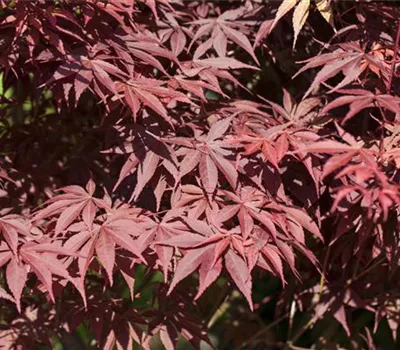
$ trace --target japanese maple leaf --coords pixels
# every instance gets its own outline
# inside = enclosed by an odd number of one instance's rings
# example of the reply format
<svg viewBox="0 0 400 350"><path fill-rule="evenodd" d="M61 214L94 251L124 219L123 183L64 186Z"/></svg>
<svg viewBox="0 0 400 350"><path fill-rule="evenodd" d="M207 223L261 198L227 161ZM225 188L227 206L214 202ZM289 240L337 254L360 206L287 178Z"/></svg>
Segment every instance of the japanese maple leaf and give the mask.
<svg viewBox="0 0 400 350"><path fill-rule="evenodd" d="M284 135L279 136L286 129L284 125L277 125L279 126L274 126L267 129L259 128L254 128L257 132L250 130L243 132L243 135L239 135L239 137L232 137L228 142L232 144L238 144L244 148L245 152L240 152L237 156L237 161L243 156L247 156L255 154L258 155L262 152L264 159L268 161L277 168L280 161L286 154L289 148L288 136Z"/></svg>
<svg viewBox="0 0 400 350"><path fill-rule="evenodd" d="M387 74L391 66L386 62L386 57L393 57L394 53L392 49L382 47L382 45L376 42L371 49L371 53L377 58L378 65L371 60L364 59L361 63L361 70L364 71L368 69L374 73L379 77L384 77L382 78L387 79Z"/></svg>
<svg viewBox="0 0 400 350"><path fill-rule="evenodd" d="M317 112L313 111L320 103L320 99L315 97L303 99L299 104L296 104L291 95L286 91L288 90L283 90L283 108L278 104L268 100L274 110L282 116L289 122L293 122L298 124L302 124L309 121L314 117L317 116Z"/></svg>
<svg viewBox="0 0 400 350"><path fill-rule="evenodd" d="M184 49L186 45L186 37L185 32L189 32L184 26L180 26L173 14L165 13L165 17L166 21L158 21L157 24L160 29L158 31L160 38L163 43L169 40L171 48L175 55L178 56Z"/></svg>
<svg viewBox="0 0 400 350"><path fill-rule="evenodd" d="M213 91L224 96L225 96L220 87L217 80L217 85L213 85L204 81L200 80L190 80L187 76L183 75L175 75L169 83L170 87L175 89L178 87L198 97L203 101L207 101L204 94L205 89ZM205 73L203 71L203 76ZM199 72L201 76L202 74Z"/></svg>
<svg viewBox="0 0 400 350"><path fill-rule="evenodd" d="M163 47L159 40L156 36L153 37L142 32L138 33L130 32L124 35L116 35L122 41L120 42L127 46L129 52L137 62L138 61L154 67L165 73L166 72L163 66L160 61L155 58L155 56L165 58L172 62L175 62L179 67L180 63L175 54L169 50Z"/></svg>
<svg viewBox="0 0 400 350"><path fill-rule="evenodd" d="M334 92L351 83L359 77L363 71L363 62L366 60L379 67L383 66L374 55L370 53L365 53L364 49L356 42L348 42L343 44L339 44L339 48L332 52L323 54L309 59L305 61L302 61L308 63L296 73L293 78L306 70L320 66L324 66L315 77L310 87L305 94L303 98L305 98L318 86L322 83L342 72L345 78L340 83L330 90L330 93Z"/></svg>
<svg viewBox="0 0 400 350"><path fill-rule="evenodd" d="M228 70L235 69L240 69L244 68L257 70L257 68L239 61L232 58L217 58L201 59L183 62L180 67L184 75L189 78L199 77L201 82L205 83L211 87L210 90L214 91L225 97L229 98L223 91L219 83L219 79L227 80L236 86L246 89ZM182 87L186 89L188 88Z"/></svg>
<svg viewBox="0 0 400 350"><path fill-rule="evenodd" d="M358 164L359 165L349 166L342 170L336 177L339 178L347 177L352 181L346 181L344 186L335 189L336 194L334 202L330 211L335 211L343 199L347 198L349 203L363 207L367 209L368 218L372 219L375 222L382 216L383 221L387 221L390 210L396 207L400 204L400 186L396 184L391 183L384 173L380 172L376 167L370 167Z"/></svg>
<svg viewBox="0 0 400 350"><path fill-rule="evenodd" d="M58 190L65 192L64 194L56 195L44 203L46 207L38 211L34 216L32 220L37 221L59 214L55 229L55 235L59 234L81 215L84 222L90 229L93 224L94 217L98 208L105 209L109 209L109 204L103 199L93 197L95 190L95 184L91 179L86 186L86 190L79 186L74 185L64 187Z"/></svg>
<svg viewBox="0 0 400 350"><path fill-rule="evenodd" d="M14 255L17 255L18 244L20 240L20 235L25 236L30 236L30 232L28 224L24 218L18 215L12 214L8 214L0 218L0 232L2 233L3 237L2 237L6 242L10 248Z"/></svg>
<svg viewBox="0 0 400 350"><path fill-rule="evenodd" d="M95 91L101 93L100 96L105 95L99 90L99 86L103 86L107 90L116 95L117 93L112 76L121 79L126 79L128 75L116 66L106 61L109 57L103 54L97 54L96 50L102 50L94 47L88 53L78 50L70 55L69 60L59 66L50 80L46 82L47 85L56 81L63 79L73 79L73 83L75 94L75 101L77 103L83 91L92 86ZM67 90L65 94L67 97L71 84L66 87Z"/></svg>
<svg viewBox="0 0 400 350"><path fill-rule="evenodd" d="M344 142L340 142L329 139L330 140L319 140L315 142L306 144L301 148L298 151L309 153L321 153L332 154L333 156L326 161L323 167L322 178L327 176L337 170L349 164L352 160L358 156L363 163L373 166L375 165L374 156L377 152L372 148L365 148L365 144L363 140L357 140L350 134L344 131L341 127L335 124L340 136Z"/></svg>
<svg viewBox="0 0 400 350"><path fill-rule="evenodd" d="M400 99L399 97L387 94L377 94L367 90L357 89L343 89L338 91L339 92L346 95L337 98L329 103L321 110L320 114L323 115L331 110L345 105L349 105L349 110L340 124L343 124L352 118L363 109L375 107L388 110L398 115L400 114Z"/></svg>
<svg viewBox="0 0 400 350"><path fill-rule="evenodd" d="M197 179L199 186L193 185L179 185L173 195L172 201L172 205L177 208L184 208L187 210L188 216L197 219L204 214L209 218L212 212L218 211L220 205L223 201L222 200L217 193L213 200L209 202L207 194L201 186L200 180Z"/></svg>
<svg viewBox="0 0 400 350"><path fill-rule="evenodd" d="M266 198L262 192L252 187L241 187L237 194L227 191L220 191L236 204L230 205L223 208L219 216L220 220L225 220L229 219L235 215L237 215L240 224L241 232L244 239L247 239L251 233L254 227L254 219L261 223L275 239L277 234L275 225L271 213L261 210Z"/></svg>
<svg viewBox="0 0 400 350"><path fill-rule="evenodd" d="M142 105L152 110L165 119L167 122L172 123L172 120L162 102L163 101L166 105L172 101L178 101L190 104L191 102L184 94L174 90L168 89L162 86L165 82L153 79L143 78L133 80L116 82L116 91L123 96L126 102L133 112L134 121L136 122L138 113L140 110ZM114 99L119 98L116 95Z"/></svg>
<svg viewBox="0 0 400 350"><path fill-rule="evenodd" d="M148 131L141 125L135 124L133 135L128 137L122 148L118 147L113 149L104 151L104 153L130 154L120 171L118 180L114 187L114 191L119 187L123 180L128 176L135 172L137 173L137 183L129 201L137 200L145 187L154 176L161 164L174 178L178 178L178 171L176 168L177 160L174 153L166 143L160 138Z"/></svg>
<svg viewBox="0 0 400 350"><path fill-rule="evenodd" d="M183 138L177 138L165 139L165 141L174 143L181 142L187 145L186 153L180 164L179 171L179 176L182 177L198 167L201 181L205 191L209 194L214 193L218 182L218 170L223 173L225 177L228 181L232 188L236 188L238 174L232 162L225 158L233 153L225 148L231 147L218 138L222 138L229 127L232 118L226 118L213 124L207 135L202 134L197 137L194 143Z"/></svg>
<svg viewBox="0 0 400 350"><path fill-rule="evenodd" d="M228 39L230 40L250 54L255 61L259 64L258 60L254 53L251 43L243 32L247 29L244 23L237 22L237 19L245 14L245 8L241 7L240 8L223 12L218 18L202 19L191 22L191 24L200 25L199 29L193 37L189 49L192 45L192 44L205 35L211 33L211 38L199 45L194 54L194 58L197 59L205 53L209 49L213 47L219 57L226 57L227 45Z"/></svg>
<svg viewBox="0 0 400 350"><path fill-rule="evenodd" d="M71 226L68 230L77 231L77 233L73 235L66 241L65 246L75 252L79 251L82 256L78 258L79 269L82 280L85 276L95 251L106 272L111 286L113 283L113 272L116 256L116 247L117 245L133 254L143 262L145 261L142 255L142 248L134 238L143 230L140 224L141 220L138 217L138 210L134 208L127 208L121 207L106 215L101 224L93 224L92 229L85 229L85 225L78 223Z"/></svg>
<svg viewBox="0 0 400 350"><path fill-rule="evenodd" d="M81 294L84 301L86 300L83 286L78 283L77 280L71 277L62 261L57 258L58 255L73 255L73 252L54 242L44 240L43 242L28 241L21 245L18 250L18 254L14 254L5 247L3 243L0 246L0 266L7 264L6 271L6 278L8 286L12 293L18 310L21 311L21 306L20 302L23 289L28 278L28 272L31 271L35 274L49 293L51 299L54 303L54 296L52 287L53 275L56 275L72 283L78 290Z"/></svg>
<svg viewBox="0 0 400 350"><path fill-rule="evenodd" d="M143 231L140 234L137 241L139 246L143 251L155 241L162 241L174 237L179 237L189 232L190 231L186 224L180 220L179 220L185 210L184 208L177 208L169 211L162 217L161 221L147 220L141 225ZM166 246L156 245L154 249L157 255L163 270L165 280L167 282L169 270L171 260L173 256L173 248Z"/></svg>
<svg viewBox="0 0 400 350"><path fill-rule="evenodd" d="M180 248L186 251L183 257L179 262L169 289L170 294L177 284L197 269L199 268L200 272L199 289L197 298L213 283L220 274L222 270L222 260L225 260L225 266L236 285L246 298L252 309L251 292L251 275L247 265L244 259L244 253L243 240L240 236L222 228L208 225L202 221L185 217L185 222L198 234L189 233L158 242L157 244L172 246Z"/></svg>

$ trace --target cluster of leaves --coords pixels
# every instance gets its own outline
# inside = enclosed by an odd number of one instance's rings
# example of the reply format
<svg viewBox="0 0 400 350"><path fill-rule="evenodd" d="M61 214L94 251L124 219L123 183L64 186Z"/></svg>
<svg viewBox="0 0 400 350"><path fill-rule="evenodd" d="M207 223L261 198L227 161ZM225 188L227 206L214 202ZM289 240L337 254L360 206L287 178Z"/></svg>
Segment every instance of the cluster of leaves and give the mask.
<svg viewBox="0 0 400 350"><path fill-rule="evenodd" d="M222 283L222 300L212 298L211 317L230 296L231 285L239 291L256 315L273 297L256 292L264 279L279 280L275 314L277 320L288 320L288 332L274 343L276 347L290 347L314 327L336 319L343 347L373 349L379 329L389 326L395 342L400 320L398 285L400 174L400 95L399 84L400 42L400 8L395 4L325 0L187 2L178 0L112 1L0 1L0 140L2 147L0 175L2 208L0 218L0 345L6 349L31 349L41 345L80 348L76 335L83 327L91 333L90 347L112 349L153 348L158 340L167 349L174 349L183 338L199 349L201 341L214 347L208 336L214 319L203 318L207 293ZM263 329L235 346L253 346L263 341ZM314 340L326 347L327 335ZM357 312L367 316L355 323Z"/></svg>

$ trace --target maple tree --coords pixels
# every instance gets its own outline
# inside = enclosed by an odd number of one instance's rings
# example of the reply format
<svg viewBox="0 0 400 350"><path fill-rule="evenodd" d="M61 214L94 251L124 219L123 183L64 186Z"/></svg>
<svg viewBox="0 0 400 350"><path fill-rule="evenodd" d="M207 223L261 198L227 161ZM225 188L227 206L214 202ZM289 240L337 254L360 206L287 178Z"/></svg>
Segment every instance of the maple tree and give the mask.
<svg viewBox="0 0 400 350"><path fill-rule="evenodd" d="M385 349L398 347L399 314L400 126L400 5L391 1L287 0L279 1L85 0L34 1L0 0L0 204L0 347L5 349L68 348L129 349L188 348L249 349L258 348L297 349L301 346L328 349Z"/></svg>

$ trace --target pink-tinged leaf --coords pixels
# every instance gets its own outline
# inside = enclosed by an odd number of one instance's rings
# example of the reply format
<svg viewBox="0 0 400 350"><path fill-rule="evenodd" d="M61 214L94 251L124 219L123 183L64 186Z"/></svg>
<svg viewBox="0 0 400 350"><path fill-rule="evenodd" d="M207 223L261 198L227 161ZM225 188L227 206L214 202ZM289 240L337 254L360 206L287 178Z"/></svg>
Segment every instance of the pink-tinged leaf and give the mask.
<svg viewBox="0 0 400 350"><path fill-rule="evenodd" d="M201 26L193 37L191 42L189 46L189 51L194 43L204 35L210 32L214 29L215 25L216 24L211 23L209 24L208 24Z"/></svg>
<svg viewBox="0 0 400 350"><path fill-rule="evenodd" d="M131 252L135 255L144 263L147 263L142 255L137 242L134 241L129 235L121 233L122 232L116 233L112 230L108 229L106 229L107 234L111 236L115 243L119 245L121 247Z"/></svg>
<svg viewBox="0 0 400 350"><path fill-rule="evenodd" d="M171 237L167 239L155 242L153 243L156 244L165 245L177 247L182 248L191 248L203 242L204 241L204 237L197 234L187 233L186 234L182 234L177 236Z"/></svg>
<svg viewBox="0 0 400 350"><path fill-rule="evenodd" d="M89 196L93 196L94 193L96 189L96 185L94 181L91 179L90 178L86 185L86 190L89 195Z"/></svg>
<svg viewBox="0 0 400 350"><path fill-rule="evenodd" d="M331 110L340 107L344 105L350 104L358 100L368 100L370 104L370 101L371 103L373 99L372 95L369 99L367 96L361 96L347 95L345 96L341 96L332 101L326 105L324 107L320 112L320 115L324 115Z"/></svg>
<svg viewBox="0 0 400 350"><path fill-rule="evenodd" d="M179 262L169 289L167 294L170 294L178 283L188 276L197 269L199 265L203 262L204 258L209 251L214 248L211 246L207 246L199 249L189 250Z"/></svg>
<svg viewBox="0 0 400 350"><path fill-rule="evenodd" d="M214 37L212 42L213 46L219 57L224 57L226 56L227 46L227 38L226 36L221 29L222 28L218 25L217 25L214 30L213 35ZM197 58L196 56L195 59Z"/></svg>
<svg viewBox="0 0 400 350"><path fill-rule="evenodd" d="M298 223L307 230L317 237L318 237L323 243L324 239L314 221L303 211L299 209L291 207L283 207L284 210Z"/></svg>
<svg viewBox="0 0 400 350"><path fill-rule="evenodd" d="M131 298L132 301L134 298L134 289L135 279L133 277L126 273L122 270L120 270L121 273L127 284L128 285Z"/></svg>
<svg viewBox="0 0 400 350"><path fill-rule="evenodd" d="M202 153L197 150L190 150L185 156L182 160L180 164L179 173L180 177L182 177L194 170L197 165L199 164L201 157Z"/></svg>
<svg viewBox="0 0 400 350"><path fill-rule="evenodd" d="M212 47L214 42L212 38L210 38L198 46L195 51L193 55L193 59L196 60L197 60L201 57Z"/></svg>
<svg viewBox="0 0 400 350"><path fill-rule="evenodd" d="M92 227L96 212L96 207L92 200L89 200L85 206L82 212L82 219L91 231Z"/></svg>
<svg viewBox="0 0 400 350"><path fill-rule="evenodd" d="M236 30L228 26L221 24L221 26L223 30L227 37L251 55L255 62L259 65L259 62L254 52L250 42L246 36L239 31Z"/></svg>
<svg viewBox="0 0 400 350"><path fill-rule="evenodd" d="M43 261L36 256L37 255L26 253L22 253L23 260L30 266L38 278L43 284L49 293L50 297L53 302L55 301L52 286L52 275L50 270L47 265L43 263Z"/></svg>
<svg viewBox="0 0 400 350"><path fill-rule="evenodd" d="M354 61L349 63L343 70L343 74L345 75L344 79L337 85L332 89L328 93L332 93L336 91L349 84L358 78L362 72L362 69L359 61L358 60L354 60Z"/></svg>
<svg viewBox="0 0 400 350"><path fill-rule="evenodd" d="M137 120L137 116L139 112L140 108L140 102L138 98L134 93L133 89L129 88L131 87L126 86L124 90L124 95L126 103L128 104L131 109L133 114L134 122L138 121Z"/></svg>
<svg viewBox="0 0 400 350"><path fill-rule="evenodd" d="M62 255L71 255L76 256L75 252L66 248L65 246L57 245L53 243L40 243L38 244L34 244L28 247L26 246L24 247L24 251L29 252L34 252L41 253L45 252L50 253Z"/></svg>
<svg viewBox="0 0 400 350"><path fill-rule="evenodd" d="M222 271L222 259L217 260L214 265L210 265L213 260L212 251L208 251L208 256L204 259L205 261L201 266L199 272L199 288L197 293L195 297L195 300L199 299L206 289L218 278Z"/></svg>
<svg viewBox="0 0 400 350"><path fill-rule="evenodd" d="M224 69L240 69L244 68L256 70L260 70L259 69L253 66L244 63L237 60L233 58L227 57L221 57L217 58L208 58L200 60L198 59L193 61L196 63L200 65L201 66L205 66L213 68Z"/></svg>
<svg viewBox="0 0 400 350"><path fill-rule="evenodd" d="M214 232L210 226L204 221L193 219L192 219L188 217L183 219L185 220L185 221L189 226L191 228L196 232L199 233L204 236L208 237L214 235Z"/></svg>
<svg viewBox="0 0 400 350"><path fill-rule="evenodd" d="M229 127L232 120L232 118L227 118L220 120L213 124L207 136L207 141L213 141L217 139L222 137L225 134Z"/></svg>
<svg viewBox="0 0 400 350"><path fill-rule="evenodd" d="M1 251L0 254L0 267L2 267L12 258L12 254L11 251L7 250L5 251ZM1 247L4 248L4 247L5 246Z"/></svg>
<svg viewBox="0 0 400 350"><path fill-rule="evenodd" d="M58 219L57 222L55 230L55 234L57 235L70 225L79 215L82 211L86 204L85 202L74 205L70 205L72 206L64 210Z"/></svg>
<svg viewBox="0 0 400 350"><path fill-rule="evenodd" d="M362 99L364 100L359 100L354 102L350 104L350 108L344 119L341 122L342 126L343 125L350 119L362 110L371 106L372 101L368 99Z"/></svg>
<svg viewBox="0 0 400 350"><path fill-rule="evenodd" d="M252 231L254 226L254 221L250 214L243 208L245 207L241 207L238 214L238 219L240 224L241 232L243 236L244 239L247 239Z"/></svg>
<svg viewBox="0 0 400 350"><path fill-rule="evenodd" d="M161 341L164 346L166 350L174 350L175 348L174 343L169 335L167 327L160 329L160 337Z"/></svg>
<svg viewBox="0 0 400 350"><path fill-rule="evenodd" d="M273 21L271 20L267 20L262 23L257 32L254 42L253 47L256 47L262 40L268 36L272 28Z"/></svg>
<svg viewBox="0 0 400 350"><path fill-rule="evenodd" d="M81 69L77 74L75 77L74 83L75 97L75 106L76 106L80 98L80 97L84 90L86 90L91 83L93 79L93 75L92 70L86 69Z"/></svg>
<svg viewBox="0 0 400 350"><path fill-rule="evenodd" d="M182 30L176 30L171 36L170 41L172 50L175 54L177 57L182 52L185 47L186 43L186 37Z"/></svg>
<svg viewBox="0 0 400 350"><path fill-rule="evenodd" d="M217 261L225 252L230 245L231 239L227 238L222 236L223 239L219 239L219 241L215 245L213 253L214 253L214 257L211 264L213 266Z"/></svg>
<svg viewBox="0 0 400 350"><path fill-rule="evenodd" d="M98 236L95 247L97 255L101 263L105 269L111 286L112 286L113 282L113 271L115 260L115 243L111 237L106 233L103 232Z"/></svg>
<svg viewBox="0 0 400 350"><path fill-rule="evenodd" d="M237 214L240 208L240 205L236 204L232 204L234 205L228 205L222 208L218 214L218 218L221 223L223 223L227 221Z"/></svg>
<svg viewBox="0 0 400 350"><path fill-rule="evenodd" d="M165 177L161 177L159 181L154 189L154 195L156 199L156 211L159 211L161 204L162 198L164 194L167 187L167 182Z"/></svg>
<svg viewBox="0 0 400 350"><path fill-rule="evenodd" d="M326 177L333 172L337 170L343 166L348 165L351 160L354 156L355 154L352 152L348 152L350 153L340 154L332 157L328 159L328 160L325 164L323 170L322 178Z"/></svg>
<svg viewBox="0 0 400 350"><path fill-rule="evenodd" d="M248 268L245 262L235 253L230 249L225 256L225 266L229 274L238 288L243 294L247 300L249 304L251 310L253 310L253 305L251 297L251 289L252 285L251 276Z"/></svg>
<svg viewBox="0 0 400 350"><path fill-rule="evenodd" d="M362 55L361 53L356 56L352 55L341 60L337 60L332 63L326 65L319 71L310 87L302 98L305 98L320 84L331 78L336 75L344 69L350 64L353 64L354 60L361 60Z"/></svg>
<svg viewBox="0 0 400 350"><path fill-rule="evenodd" d="M143 91L139 89L135 89L134 91L140 100L144 105L152 110L161 116L167 121L169 122L170 118L167 111L164 106L156 96L152 94L147 91Z"/></svg>
<svg viewBox="0 0 400 350"><path fill-rule="evenodd" d="M118 180L113 189L113 191L115 191L121 183L129 174L133 172L133 171L139 163L139 159L134 153L130 154L127 160L121 169L118 179Z"/></svg>
<svg viewBox="0 0 400 350"><path fill-rule="evenodd" d="M33 217L32 221L38 221L44 219L57 213L62 211L62 208L67 207L65 206L71 205L80 201L80 199L76 199L74 203L71 199L67 199L65 200L59 200L53 203L37 212L35 216Z"/></svg>
<svg viewBox="0 0 400 350"><path fill-rule="evenodd" d="M148 183L155 173L160 160L160 156L153 152L149 151L146 156L143 162L139 164L138 172L137 177L137 184L133 193L131 197L136 201L139 196L146 185Z"/></svg>
<svg viewBox="0 0 400 350"><path fill-rule="evenodd" d="M334 312L334 316L336 320L340 323L346 332L349 337L351 333L347 322L346 316L345 309L343 305L342 305Z"/></svg>
<svg viewBox="0 0 400 350"><path fill-rule="evenodd" d="M302 117L306 117L310 112L320 104L321 100L318 98L307 98L299 103L296 107L295 110L295 119L298 120L302 118Z"/></svg>
<svg viewBox="0 0 400 350"><path fill-rule="evenodd" d="M222 156L214 152L210 153L212 159L215 163L215 164L218 168L224 175L234 190L236 188L238 175L234 165L228 160L226 159Z"/></svg>
<svg viewBox="0 0 400 350"><path fill-rule="evenodd" d="M284 278L282 261L278 253L275 251L273 246L270 245L266 245L262 250L262 252L265 257L268 261L269 263L272 267L275 274L278 274L281 279L283 285L285 282Z"/></svg>
<svg viewBox="0 0 400 350"><path fill-rule="evenodd" d="M212 194L216 188L218 181L218 172L217 168L209 154L202 154L201 161L200 159L199 171L201 180L204 187L207 193Z"/></svg>
<svg viewBox="0 0 400 350"><path fill-rule="evenodd" d="M300 277L295 267L295 257L293 251L287 244L283 242L278 240L276 244L277 244L277 246L285 258L285 259L293 273L299 278L301 278Z"/></svg>
<svg viewBox="0 0 400 350"><path fill-rule="evenodd" d="M85 257L86 258L79 258L78 261L79 271L81 280L83 281L85 277L87 271L92 260L95 249L96 240L94 236L84 244L80 251L81 255Z"/></svg>
<svg viewBox="0 0 400 350"><path fill-rule="evenodd" d="M118 94L115 88L114 82L110 77L106 71L99 66L93 66L93 72L94 76L97 80L99 82L106 88L111 92L116 95Z"/></svg>
<svg viewBox="0 0 400 350"><path fill-rule="evenodd" d="M302 152L329 153L336 153L348 151L357 150L357 148L332 140L327 140L325 141L320 141L310 144L299 150L294 152L295 153Z"/></svg>
<svg viewBox="0 0 400 350"><path fill-rule="evenodd" d="M6 277L8 286L12 293L15 299L16 305L19 312L21 312L21 302L20 304L21 295L27 279L27 270L26 266L17 262L14 257L7 266L6 273Z"/></svg>
<svg viewBox="0 0 400 350"><path fill-rule="evenodd" d="M83 188L79 186L75 185L71 185L69 186L65 186L59 189L59 191L63 191L63 192L78 196L86 196L87 194Z"/></svg>
<svg viewBox="0 0 400 350"><path fill-rule="evenodd" d="M8 226L13 228L18 232L26 236L30 235L29 226L22 219L21 221L22 218L16 215L6 215L8 216L2 218L0 222L1 224L1 221L5 223Z"/></svg>
<svg viewBox="0 0 400 350"><path fill-rule="evenodd" d="M272 218L271 215L264 211L260 212L259 212L255 210L251 210L250 212L249 210L250 215L264 225L272 236L274 240L276 240L277 234L276 228Z"/></svg>
<svg viewBox="0 0 400 350"><path fill-rule="evenodd" d="M10 226L5 223L0 223L0 228L5 240L14 254L15 255L17 255L18 237L18 233L14 228Z"/></svg>
<svg viewBox="0 0 400 350"><path fill-rule="evenodd" d="M275 145L276 154L277 158L277 162L279 165L279 163L287 153L289 149L289 143L287 139L287 136L283 134L277 139L274 145Z"/></svg>

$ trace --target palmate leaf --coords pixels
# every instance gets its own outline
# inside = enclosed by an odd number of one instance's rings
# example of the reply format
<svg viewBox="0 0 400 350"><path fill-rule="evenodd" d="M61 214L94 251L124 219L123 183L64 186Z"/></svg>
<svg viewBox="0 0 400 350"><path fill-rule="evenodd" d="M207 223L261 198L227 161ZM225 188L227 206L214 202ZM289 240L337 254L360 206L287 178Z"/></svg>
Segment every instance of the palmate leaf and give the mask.
<svg viewBox="0 0 400 350"><path fill-rule="evenodd" d="M45 204L49 204L47 207L40 210L35 214L32 220L36 222L47 218L59 214L56 225L55 231L55 235L59 234L77 219L81 214L83 220L90 229L92 227L97 208L105 209L109 209L109 204L103 199L93 197L95 186L94 182L91 179L86 186L86 191L82 188L78 186L68 186L60 189L65 194L57 195L48 200Z"/></svg>
<svg viewBox="0 0 400 350"><path fill-rule="evenodd" d="M259 64L258 60L254 52L251 44L247 36L242 33L241 30L245 29L245 26L234 21L236 20L244 15L246 11L245 8L240 8L233 10L224 12L217 18L203 19L191 22L194 24L200 26L195 34L189 47L195 42L205 35L211 33L211 37L198 47L194 55L196 59L202 56L213 46L219 57L230 59L226 57L227 49L228 39L243 49L249 54L250 54L256 63Z"/></svg>
<svg viewBox="0 0 400 350"><path fill-rule="evenodd" d="M191 104L191 101L184 94L176 91L172 91L162 86L164 82L151 79L141 79L124 82L118 82L116 88L119 93L123 93L124 99L131 109L133 113L134 120L136 121L138 112L141 106L142 105L152 110L169 122L171 122L171 117L169 116L167 111L160 99L167 102L165 103L167 104L174 100Z"/></svg>
<svg viewBox="0 0 400 350"><path fill-rule="evenodd" d="M345 105L349 105L349 111L345 116L341 123L343 124L352 118L358 113L364 109L372 107L376 107L388 110L397 115L400 114L400 101L399 97L386 94L375 94L367 90L355 89L344 89L337 91L345 95L337 98L324 106L320 113L323 115L331 110Z"/></svg>

